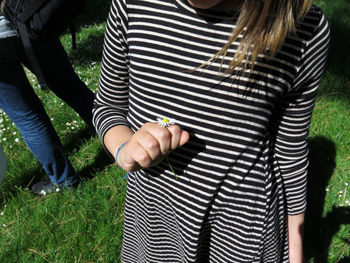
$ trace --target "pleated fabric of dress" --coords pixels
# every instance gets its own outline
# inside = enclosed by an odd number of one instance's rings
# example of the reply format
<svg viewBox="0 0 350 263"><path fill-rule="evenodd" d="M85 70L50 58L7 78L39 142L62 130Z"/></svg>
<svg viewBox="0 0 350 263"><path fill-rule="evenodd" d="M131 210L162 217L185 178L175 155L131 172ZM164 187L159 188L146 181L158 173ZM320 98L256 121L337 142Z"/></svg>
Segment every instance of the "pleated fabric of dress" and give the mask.
<svg viewBox="0 0 350 263"><path fill-rule="evenodd" d="M110 128L117 125L127 125L135 132L144 124L164 117L176 120L176 124L190 133L190 141L184 146L172 152L157 166L132 173L128 177L127 195L125 207L124 234L121 258L124 263L186 262L265 263L288 262L288 235L286 223L287 215L295 215L305 212L306 206L307 156L308 151L306 141L317 90L324 69L329 39L329 30L327 22L321 10L315 5L298 25L296 34L288 36L282 48L276 56L260 55L253 71L225 73L228 64L239 43L233 42L221 66L221 58L200 67L213 57L225 44L236 24L237 14L195 9L184 0L113 0L107 24L99 89L94 107L94 123L101 139Z"/></svg>

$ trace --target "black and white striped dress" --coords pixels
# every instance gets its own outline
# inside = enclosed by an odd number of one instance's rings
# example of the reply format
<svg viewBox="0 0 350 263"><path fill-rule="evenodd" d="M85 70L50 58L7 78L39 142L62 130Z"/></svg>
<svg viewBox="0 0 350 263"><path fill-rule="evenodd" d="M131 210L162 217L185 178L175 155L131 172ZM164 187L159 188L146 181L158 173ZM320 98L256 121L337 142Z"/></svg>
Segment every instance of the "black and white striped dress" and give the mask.
<svg viewBox="0 0 350 263"><path fill-rule="evenodd" d="M159 117L175 118L177 125L191 133L190 141L183 147L171 152L165 160L155 167L130 174L128 180L125 214L122 259L123 263L154 262L254 262L267 263L288 262L288 252L286 216L303 213L306 208L307 143L308 130L316 93L324 67L329 39L329 27L320 9L314 6L298 27L297 34L288 38L277 56L273 58L261 56L251 74L220 74L220 61L215 61L202 68L197 68L210 59L223 46L235 26L236 15L194 9L184 0L113 0L109 17L105 41L99 91L95 103L94 122L101 139L107 130L116 125L127 125L135 132L145 123L154 121ZM229 50L230 54L234 53L238 43L234 43ZM169 167L169 162L175 171L177 180ZM228 56L223 66L223 72L229 60Z"/></svg>

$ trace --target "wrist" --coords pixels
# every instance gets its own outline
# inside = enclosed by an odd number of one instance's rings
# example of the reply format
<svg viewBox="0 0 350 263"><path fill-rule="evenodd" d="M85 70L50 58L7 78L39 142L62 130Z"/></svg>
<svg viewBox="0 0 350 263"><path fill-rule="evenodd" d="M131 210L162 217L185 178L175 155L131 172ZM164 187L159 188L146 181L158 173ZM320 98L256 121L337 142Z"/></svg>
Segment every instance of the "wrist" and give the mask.
<svg viewBox="0 0 350 263"><path fill-rule="evenodd" d="M118 160L118 159L120 152L123 148L128 142L127 140L126 142L122 143L117 150L116 154L115 155L115 161L118 166L123 169L123 168L120 164Z"/></svg>
<svg viewBox="0 0 350 263"><path fill-rule="evenodd" d="M124 170L123 166L122 168L118 161L119 154L122 149L128 142L127 140L126 142L122 143L119 147L116 153L115 158L115 159L117 166ZM128 171L125 176L121 179L123 180L128 177L129 173Z"/></svg>

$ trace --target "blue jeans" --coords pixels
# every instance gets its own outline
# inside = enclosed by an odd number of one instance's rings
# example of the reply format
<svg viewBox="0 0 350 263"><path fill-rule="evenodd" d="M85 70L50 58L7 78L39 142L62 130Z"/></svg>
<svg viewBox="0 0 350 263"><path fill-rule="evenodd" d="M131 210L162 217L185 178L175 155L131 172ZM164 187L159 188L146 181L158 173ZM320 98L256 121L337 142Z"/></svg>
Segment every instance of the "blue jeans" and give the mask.
<svg viewBox="0 0 350 263"><path fill-rule="evenodd" d="M0 39L0 106L15 124L18 128L27 146L40 162L52 183L64 186L73 184L78 181L75 171L64 152L62 144L49 119L42 104L27 79L21 64L23 64L30 69L31 67L28 62L22 45L20 41L17 37L9 37L11 38ZM92 110L94 95L79 78L74 71L69 61L66 53L59 40L56 39L47 41L33 41L33 47L37 56L47 83L50 89L77 112L87 124L91 125L92 117Z"/></svg>

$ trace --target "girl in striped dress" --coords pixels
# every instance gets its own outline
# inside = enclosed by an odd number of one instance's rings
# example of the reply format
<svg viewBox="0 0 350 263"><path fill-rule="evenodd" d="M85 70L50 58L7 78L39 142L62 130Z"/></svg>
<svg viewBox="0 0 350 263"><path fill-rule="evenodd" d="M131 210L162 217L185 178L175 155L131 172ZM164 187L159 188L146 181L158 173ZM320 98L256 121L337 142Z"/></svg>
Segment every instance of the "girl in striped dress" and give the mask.
<svg viewBox="0 0 350 263"><path fill-rule="evenodd" d="M257 263L302 262L302 228L306 206L307 148L306 140L317 89L324 69L329 39L329 28L322 11L308 0L204 0L113 0L108 18L99 88L94 107L94 123L105 148L116 160L116 164L128 172L128 180L121 259L124 263L159 262L216 262L235 263L242 262Z"/></svg>

